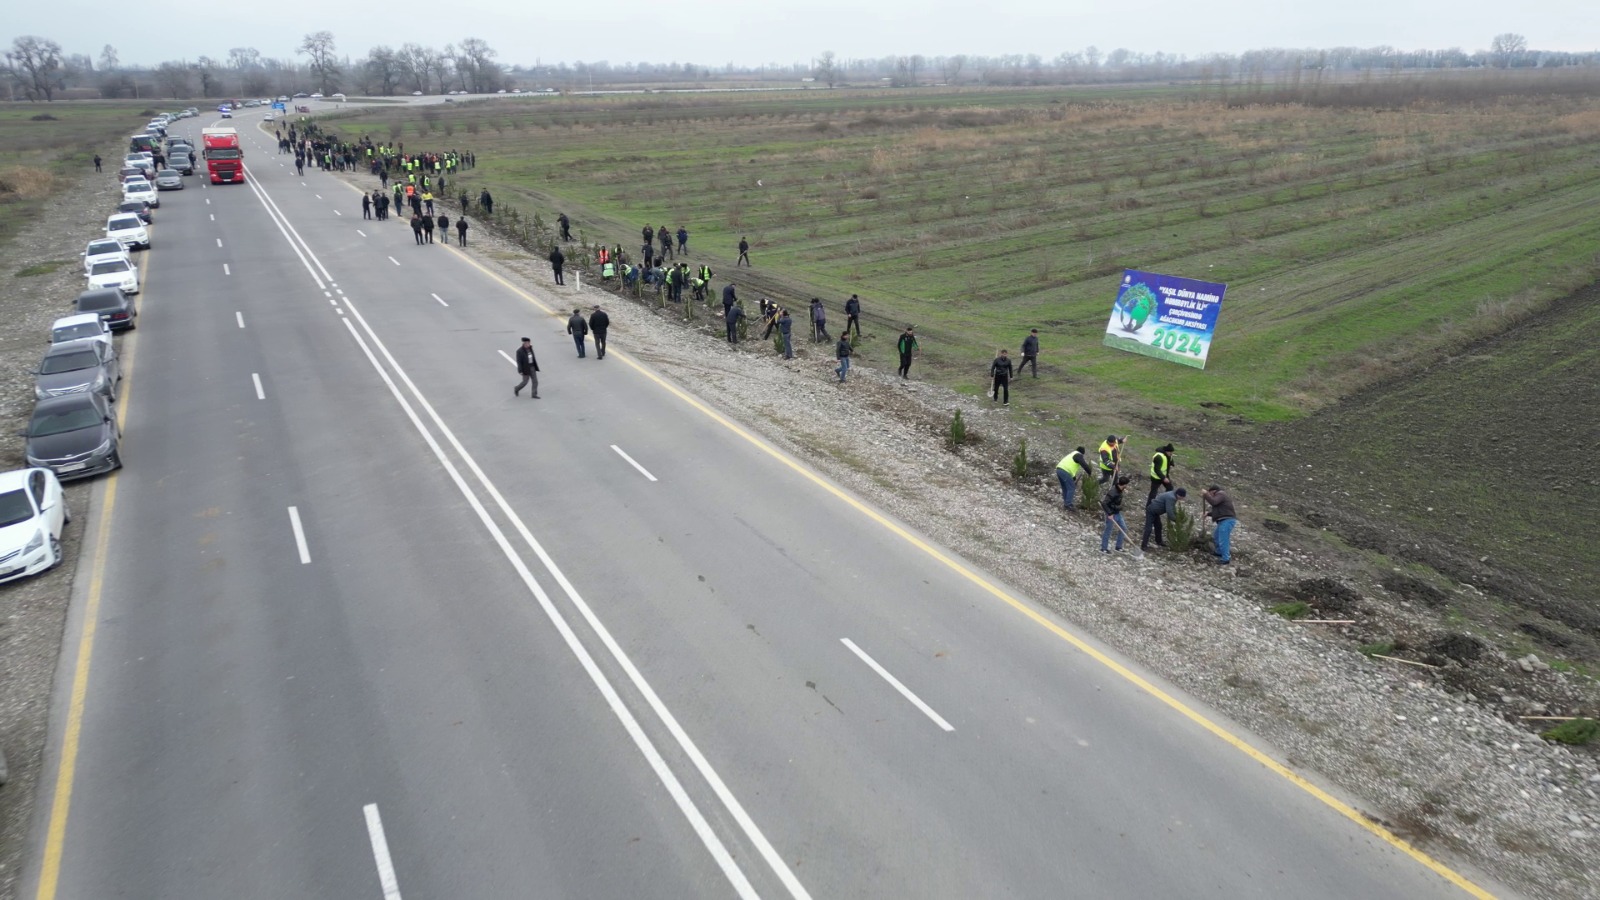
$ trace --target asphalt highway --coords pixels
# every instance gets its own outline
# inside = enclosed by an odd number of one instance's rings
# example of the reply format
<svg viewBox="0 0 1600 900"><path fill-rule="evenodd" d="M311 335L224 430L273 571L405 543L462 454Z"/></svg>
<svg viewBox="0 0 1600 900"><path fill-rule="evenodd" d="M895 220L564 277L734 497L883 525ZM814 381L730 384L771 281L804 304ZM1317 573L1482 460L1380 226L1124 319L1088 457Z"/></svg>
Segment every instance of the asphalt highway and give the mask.
<svg viewBox="0 0 1600 900"><path fill-rule="evenodd" d="M41 803L29 896L73 898L946 897L1453 897L1473 890L1264 761L1250 736L1030 605L1024 597L767 446L685 385L671 384L632 356L642 336L613 330L609 357L578 359L563 326L571 299L501 280L456 247L416 246L403 220L363 221L357 192L276 152L253 112L238 118L251 182L163 194L123 398L126 469L98 488L55 708L52 757L69 776ZM529 334L541 362L541 400L512 396L511 352ZM92 640L80 696L70 690L86 659L75 651L87 626Z"/></svg>

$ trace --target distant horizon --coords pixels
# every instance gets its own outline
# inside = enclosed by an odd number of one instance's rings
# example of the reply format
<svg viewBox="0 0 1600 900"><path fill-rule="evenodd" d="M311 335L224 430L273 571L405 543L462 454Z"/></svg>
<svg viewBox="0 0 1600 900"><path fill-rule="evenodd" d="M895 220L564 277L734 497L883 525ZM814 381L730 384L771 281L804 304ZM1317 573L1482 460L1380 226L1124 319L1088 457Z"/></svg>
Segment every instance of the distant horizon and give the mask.
<svg viewBox="0 0 1600 900"><path fill-rule="evenodd" d="M614 66L685 63L704 70L803 67L827 50L842 60L878 60L899 55L1055 58L1095 46L1105 55L1119 48L1192 60L1262 51L1394 48L1403 53L1459 49L1468 54L1487 51L1496 34L1519 33L1535 52L1586 53L1600 51L1600 5L1588 0L1529 0L1514 7L1482 0L1347 0L1334 8L1298 8L1264 0L1227 0L1209 5L1152 0L1119 10L1085 0L1000 0L984 5L981 15L947 0L877 0L872 4L816 0L802 11L728 0L680 0L667 8L652 0L614 0L602 9L483 0L443 16L433 3L393 0L376 17L366 7L328 7L299 24L232 5L209 8L203 17L96 16L79 3L26 4L8 11L8 32L1 44L29 34L57 42L65 53L97 60L106 46L114 47L127 65L150 69L165 61L226 60L232 48L254 47L263 59L304 61L297 49L309 31L331 31L337 59L361 60L373 47L421 43L436 48L473 36L488 40L500 65L526 67L608 63Z"/></svg>

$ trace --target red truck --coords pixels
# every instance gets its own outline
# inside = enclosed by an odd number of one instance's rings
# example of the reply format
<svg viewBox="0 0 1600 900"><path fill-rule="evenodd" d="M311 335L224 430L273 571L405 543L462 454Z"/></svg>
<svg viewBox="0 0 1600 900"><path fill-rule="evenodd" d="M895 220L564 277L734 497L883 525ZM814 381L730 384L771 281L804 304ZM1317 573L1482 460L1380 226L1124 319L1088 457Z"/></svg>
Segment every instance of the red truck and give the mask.
<svg viewBox="0 0 1600 900"><path fill-rule="evenodd" d="M237 130L230 127L202 128L203 153L211 183L215 184L240 182L244 181L243 155Z"/></svg>

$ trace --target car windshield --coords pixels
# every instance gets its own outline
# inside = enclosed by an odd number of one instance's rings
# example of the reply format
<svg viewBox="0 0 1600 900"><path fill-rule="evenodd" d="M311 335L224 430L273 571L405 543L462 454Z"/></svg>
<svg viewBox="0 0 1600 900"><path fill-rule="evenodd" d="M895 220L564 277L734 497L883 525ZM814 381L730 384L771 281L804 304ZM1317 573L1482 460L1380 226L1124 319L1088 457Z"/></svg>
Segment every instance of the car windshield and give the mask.
<svg viewBox="0 0 1600 900"><path fill-rule="evenodd" d="M89 245L85 255L92 256L106 254L119 254L123 252L121 244L115 241L106 240L93 242Z"/></svg>
<svg viewBox="0 0 1600 900"><path fill-rule="evenodd" d="M34 517L34 511L26 490L15 490L0 494L0 527L6 527L28 521Z"/></svg>
<svg viewBox="0 0 1600 900"><path fill-rule="evenodd" d="M95 321L57 328L52 331L52 339L54 343L61 343L73 340L101 337L104 333L99 322Z"/></svg>
<svg viewBox="0 0 1600 900"><path fill-rule="evenodd" d="M180 177L177 171L170 169L164 169L158 172L158 177Z"/></svg>
<svg viewBox="0 0 1600 900"><path fill-rule="evenodd" d="M119 309L122 305L117 290L103 291L97 291L81 295L77 302L78 309L85 312Z"/></svg>
<svg viewBox="0 0 1600 900"><path fill-rule="evenodd" d="M98 426L102 421L102 417L92 404L52 412L36 412L29 425L28 437L45 437Z"/></svg>
<svg viewBox="0 0 1600 900"><path fill-rule="evenodd" d="M237 159L241 158L241 151L233 148L212 148L209 152L209 159Z"/></svg>
<svg viewBox="0 0 1600 900"><path fill-rule="evenodd" d="M41 365L40 374L49 375L83 370L93 368L99 365L99 359L93 351L86 350L63 353L56 353L45 356Z"/></svg>
<svg viewBox="0 0 1600 900"><path fill-rule="evenodd" d="M148 181L138 180L140 181L131 181L126 184L124 190L125 193L135 193L149 190L150 186Z"/></svg>
<svg viewBox="0 0 1600 900"><path fill-rule="evenodd" d="M118 273L125 273L131 271L131 267L127 261L122 259L114 259L95 263L92 267L91 274L96 275L100 275Z"/></svg>
<svg viewBox="0 0 1600 900"><path fill-rule="evenodd" d="M141 227L141 223L137 216L120 216L110 220L108 227L113 230L129 230Z"/></svg>

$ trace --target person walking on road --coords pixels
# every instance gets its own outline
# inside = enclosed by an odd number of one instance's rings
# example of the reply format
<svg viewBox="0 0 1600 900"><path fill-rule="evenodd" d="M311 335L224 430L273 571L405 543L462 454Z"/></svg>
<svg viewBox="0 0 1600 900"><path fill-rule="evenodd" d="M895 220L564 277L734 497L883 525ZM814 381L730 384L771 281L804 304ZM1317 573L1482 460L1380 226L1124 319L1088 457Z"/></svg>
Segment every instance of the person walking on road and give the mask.
<svg viewBox="0 0 1600 900"><path fill-rule="evenodd" d="M564 285L563 269L564 265L564 256L559 247L553 248L548 258L552 268L555 284L560 285Z"/></svg>
<svg viewBox="0 0 1600 900"><path fill-rule="evenodd" d="M1206 517L1212 519L1216 526L1214 534L1219 565L1231 565L1231 533L1237 522L1234 506L1229 496L1220 486L1213 484L1202 493L1202 499L1207 508Z"/></svg>
<svg viewBox="0 0 1600 900"><path fill-rule="evenodd" d="M608 315L600 306L596 305L588 319L589 327L593 337L597 352L597 359L604 359L606 352L606 346L607 332L610 324Z"/></svg>
<svg viewBox="0 0 1600 900"><path fill-rule="evenodd" d="M1078 484L1087 472L1087 466L1084 447L1080 446L1059 462L1056 468L1056 475L1062 490L1063 500L1063 508L1069 511L1073 509L1073 501Z"/></svg>
<svg viewBox="0 0 1600 900"><path fill-rule="evenodd" d="M458 244L463 248L467 246L467 240L466 236L469 227L466 216L462 215L457 218L455 225L458 236Z"/></svg>
<svg viewBox="0 0 1600 900"><path fill-rule="evenodd" d="M1009 405L1009 383L1013 370L1013 364L1006 349L999 349L999 356L992 361L990 373L992 378L992 400L997 401L1002 400L1002 391L1004 398L1003 405Z"/></svg>
<svg viewBox="0 0 1600 900"><path fill-rule="evenodd" d="M908 379L914 353L918 350L918 346L913 327L908 325L897 341L897 348L899 355L899 364L898 373L903 380Z"/></svg>
<svg viewBox="0 0 1600 900"><path fill-rule="evenodd" d="M425 235L426 243L433 243L435 224L432 214L423 214L421 218L422 227Z"/></svg>
<svg viewBox="0 0 1600 900"><path fill-rule="evenodd" d="M1171 469L1173 462L1174 445L1169 443L1159 448L1152 456L1150 470L1150 487L1147 503L1154 499L1160 492L1173 490L1174 485L1171 478Z"/></svg>
<svg viewBox="0 0 1600 900"><path fill-rule="evenodd" d="M835 371L841 384L845 382L849 370L853 348L850 342L848 332L843 332L837 341L835 350L837 359L839 364Z"/></svg>
<svg viewBox="0 0 1600 900"><path fill-rule="evenodd" d="M362 195L362 212L364 221L372 219L372 197L364 192Z"/></svg>
<svg viewBox="0 0 1600 900"><path fill-rule="evenodd" d="M1119 475L1112 486L1105 493L1101 500L1101 508L1104 518L1100 550L1104 553L1108 552L1108 542L1114 530L1116 534L1115 550L1122 551L1126 529L1122 514L1123 498L1124 489L1131 479L1125 475Z"/></svg>
<svg viewBox="0 0 1600 900"><path fill-rule="evenodd" d="M440 239L442 243L448 244L448 240L450 221L446 214L441 213L437 218L437 226L440 233Z"/></svg>
<svg viewBox="0 0 1600 900"><path fill-rule="evenodd" d="M1020 378L1022 368L1031 367L1032 378L1037 378L1037 358L1039 351L1038 329L1030 329L1030 333L1024 340L1021 347L1022 358L1017 367L1017 374Z"/></svg>
<svg viewBox="0 0 1600 900"><path fill-rule="evenodd" d="M778 314L777 323L783 345L783 359L793 359L792 339L791 337L792 319L786 307Z"/></svg>
<svg viewBox="0 0 1600 900"><path fill-rule="evenodd" d="M1147 501L1140 547L1141 551L1148 550L1152 534L1157 545L1164 547L1163 516L1170 520L1175 516L1178 502L1188 495L1183 487L1159 493Z"/></svg>
<svg viewBox="0 0 1600 900"><path fill-rule="evenodd" d="M522 376L521 380L514 388L514 396L520 396L520 391L531 384L531 399L539 399L537 374L539 370L530 337L523 337L515 355L515 363L518 373Z"/></svg>
<svg viewBox="0 0 1600 900"><path fill-rule="evenodd" d="M744 308L736 302L725 306L725 319L728 343L737 345L738 341L737 329L739 322L744 316Z"/></svg>
<svg viewBox="0 0 1600 900"><path fill-rule="evenodd" d="M749 244L746 237L741 237L738 247L739 253L736 263L736 267L741 265L748 266L752 266L748 256Z"/></svg>
<svg viewBox="0 0 1600 900"><path fill-rule="evenodd" d="M578 358L586 358L586 346L585 341L589 328L579 309L575 308L568 322L567 330L574 340Z"/></svg>
<svg viewBox="0 0 1600 900"><path fill-rule="evenodd" d="M853 327L857 338L861 337L859 318L861 310L861 305L857 294L852 294L851 298L845 302L844 308L847 318L843 333L848 334Z"/></svg>
<svg viewBox="0 0 1600 900"><path fill-rule="evenodd" d="M410 221L411 227L413 231L416 244L421 245L424 243L422 222L419 214L414 213Z"/></svg>

